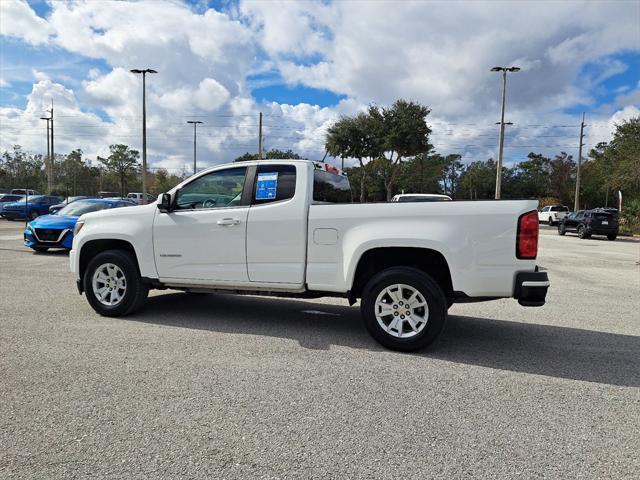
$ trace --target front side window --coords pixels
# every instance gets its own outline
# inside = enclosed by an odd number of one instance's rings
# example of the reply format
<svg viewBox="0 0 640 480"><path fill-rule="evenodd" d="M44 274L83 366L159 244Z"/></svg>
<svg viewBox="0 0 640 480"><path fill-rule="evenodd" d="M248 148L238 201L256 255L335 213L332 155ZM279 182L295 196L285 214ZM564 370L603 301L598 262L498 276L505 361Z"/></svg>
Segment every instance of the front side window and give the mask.
<svg viewBox="0 0 640 480"><path fill-rule="evenodd" d="M174 207L175 210L188 210L217 208L238 206L240 204L243 190L246 173L246 167L240 167L211 172L196 179L179 190L176 197Z"/></svg>
<svg viewBox="0 0 640 480"><path fill-rule="evenodd" d="M287 200L293 198L295 194L296 174L296 167L293 165L259 165L256 172L256 176L254 184L252 204L257 205L279 201Z"/></svg>

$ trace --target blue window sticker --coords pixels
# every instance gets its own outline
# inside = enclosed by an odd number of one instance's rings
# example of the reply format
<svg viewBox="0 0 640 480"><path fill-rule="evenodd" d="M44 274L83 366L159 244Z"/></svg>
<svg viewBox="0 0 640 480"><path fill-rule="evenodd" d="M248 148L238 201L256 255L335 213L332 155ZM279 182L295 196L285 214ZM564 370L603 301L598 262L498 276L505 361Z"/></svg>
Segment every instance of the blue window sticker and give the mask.
<svg viewBox="0 0 640 480"><path fill-rule="evenodd" d="M278 172L272 172L270 173L258 173L257 181L257 185L255 199L258 200L268 200L276 198L277 188Z"/></svg>

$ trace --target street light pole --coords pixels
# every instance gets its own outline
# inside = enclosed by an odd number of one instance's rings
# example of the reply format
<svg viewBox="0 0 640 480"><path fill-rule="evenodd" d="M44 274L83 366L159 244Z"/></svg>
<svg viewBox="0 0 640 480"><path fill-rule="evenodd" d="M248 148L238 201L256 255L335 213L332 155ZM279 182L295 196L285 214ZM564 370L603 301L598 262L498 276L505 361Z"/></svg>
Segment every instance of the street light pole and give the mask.
<svg viewBox="0 0 640 480"><path fill-rule="evenodd" d="M143 153L143 162L142 183L143 197L141 203L143 204L147 204L147 187L146 183L147 171L146 139L146 73L157 73L157 71L152 69L133 69L129 72L136 74L142 74L143 82L143 143L142 147ZM121 195L125 195L124 191Z"/></svg>
<svg viewBox="0 0 640 480"><path fill-rule="evenodd" d="M516 72L520 71L520 67L494 67L490 70L494 72L501 71L503 74L502 95L500 129L499 147L496 177L495 199L501 199L501 185L502 171L503 155L505 124L504 120L506 93L506 82L507 72Z"/></svg>
<svg viewBox="0 0 640 480"><path fill-rule="evenodd" d="M188 124L193 124L194 129L193 152L193 174L195 175L197 171L196 162L196 142L197 136L196 132L198 124L202 124L204 122L200 121L187 121Z"/></svg>

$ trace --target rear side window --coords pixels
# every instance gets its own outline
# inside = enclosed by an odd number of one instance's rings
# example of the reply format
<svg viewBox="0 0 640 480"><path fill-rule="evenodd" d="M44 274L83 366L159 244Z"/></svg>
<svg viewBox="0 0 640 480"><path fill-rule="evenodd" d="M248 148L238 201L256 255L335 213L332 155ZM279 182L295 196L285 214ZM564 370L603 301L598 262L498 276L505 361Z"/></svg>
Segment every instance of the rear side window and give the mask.
<svg viewBox="0 0 640 480"><path fill-rule="evenodd" d="M569 211L568 207L562 206L554 206L556 207L551 207L551 211L558 212L567 212Z"/></svg>
<svg viewBox="0 0 640 480"><path fill-rule="evenodd" d="M314 170L314 177L313 200L318 202L337 203L352 203L352 199L349 181L346 176L331 173L321 170Z"/></svg>
<svg viewBox="0 0 640 480"><path fill-rule="evenodd" d="M257 169L254 184L252 200L252 204L258 205L291 199L295 196L296 173L296 167L293 165L259 165Z"/></svg>

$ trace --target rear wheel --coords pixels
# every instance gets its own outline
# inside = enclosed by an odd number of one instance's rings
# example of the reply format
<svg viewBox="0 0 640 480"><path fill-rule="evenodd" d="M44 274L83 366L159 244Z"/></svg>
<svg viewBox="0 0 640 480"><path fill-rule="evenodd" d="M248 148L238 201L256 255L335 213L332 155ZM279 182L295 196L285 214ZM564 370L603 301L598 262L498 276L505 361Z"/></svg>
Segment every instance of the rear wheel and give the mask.
<svg viewBox="0 0 640 480"><path fill-rule="evenodd" d="M616 240L617 236L618 235L614 233L612 234L607 234L607 239L611 241L612 241Z"/></svg>
<svg viewBox="0 0 640 480"><path fill-rule="evenodd" d="M83 283L87 299L96 312L104 316L121 316L129 314L139 309L147 298L149 287L142 282L135 258L128 252L120 250L109 250L99 254L90 261L84 274Z"/></svg>
<svg viewBox="0 0 640 480"><path fill-rule="evenodd" d="M562 236L564 236L566 233L566 228L564 224L559 224L558 227L558 234Z"/></svg>
<svg viewBox="0 0 640 480"><path fill-rule="evenodd" d="M553 226L554 224L553 220L550 217L548 220L548 224L549 226Z"/></svg>
<svg viewBox="0 0 640 480"><path fill-rule="evenodd" d="M447 315L447 301L441 288L430 276L419 270L407 267L394 267L379 272L366 285L362 296L361 309L365 325L370 334L380 343L389 349L408 352L423 348L434 342L440 335L444 327Z"/></svg>
<svg viewBox="0 0 640 480"><path fill-rule="evenodd" d="M579 225L577 229L577 233L579 238L583 239L587 239L590 238L591 234L587 231L587 228L583 225Z"/></svg>

